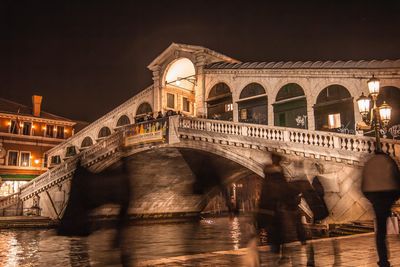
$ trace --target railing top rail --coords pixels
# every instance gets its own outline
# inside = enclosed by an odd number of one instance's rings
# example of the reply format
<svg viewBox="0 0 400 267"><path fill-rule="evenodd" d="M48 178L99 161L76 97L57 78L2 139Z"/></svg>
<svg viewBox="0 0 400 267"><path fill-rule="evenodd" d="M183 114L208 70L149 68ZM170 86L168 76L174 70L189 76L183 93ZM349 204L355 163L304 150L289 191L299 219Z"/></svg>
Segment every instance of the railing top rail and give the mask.
<svg viewBox="0 0 400 267"><path fill-rule="evenodd" d="M313 134L326 136L337 137L347 139L353 139L369 141L375 142L375 138L366 136L347 134L331 132L320 131L316 130L311 130L295 128L283 127L279 126L275 126L256 124L237 122L217 120L200 118L188 117L181 117L180 120L189 120L207 122L223 124L227 124L240 126L244 126L254 128L259 128L271 130L276 130L294 132L302 133L307 134ZM388 143L399 143L400 141L391 139L381 138L381 142Z"/></svg>
<svg viewBox="0 0 400 267"><path fill-rule="evenodd" d="M67 146L71 141L72 140L83 136L88 133L86 132L102 122L107 119L113 114L118 111L128 106L139 97L140 97L149 92L153 89L153 85L151 85L146 88L137 94L127 100L123 103L104 115L95 121L91 123L83 129L58 145L54 147L47 151L48 155L60 148L63 147Z"/></svg>

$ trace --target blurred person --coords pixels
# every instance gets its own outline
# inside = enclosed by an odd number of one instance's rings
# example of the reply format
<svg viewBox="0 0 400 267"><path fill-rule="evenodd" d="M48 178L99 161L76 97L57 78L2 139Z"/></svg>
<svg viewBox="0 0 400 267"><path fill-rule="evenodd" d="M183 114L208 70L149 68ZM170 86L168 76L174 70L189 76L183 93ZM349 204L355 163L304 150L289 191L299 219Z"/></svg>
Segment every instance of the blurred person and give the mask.
<svg viewBox="0 0 400 267"><path fill-rule="evenodd" d="M300 196L301 192L293 185L287 182L283 174L281 165L282 157L274 153L271 156L272 164L265 166L264 170L265 178L262 187L259 206L256 221L259 231L264 228L267 233L267 241L271 247L271 252L275 255L274 260L276 264L280 264L290 260L292 258L292 263L297 261L293 251L284 247L284 244L293 241L298 240L305 243L305 231L301 221L300 211L298 206L301 200ZM292 252L289 254L286 252Z"/></svg>
<svg viewBox="0 0 400 267"><path fill-rule="evenodd" d="M361 187L362 191L366 197L372 204L376 219L376 229L375 233L376 245L379 260L378 262L378 266L383 267L389 267L390 263L388 259L388 254L386 241L387 229L387 220L391 214L391 208L394 203L400 196L400 172L396 163L390 156L380 151L376 151L374 156L372 157L365 163L362 174L362 183Z"/></svg>
<svg viewBox="0 0 400 267"><path fill-rule="evenodd" d="M126 158L122 158L120 164L117 168L105 170L99 173L94 173L83 166L79 159L76 169L71 180L71 186L69 199L63 216L57 229L58 235L69 236L88 236L93 232L92 221L90 215L93 210L105 204L119 204L119 213L116 219L116 234L111 245L116 248L120 248L121 256L121 260L124 266L129 266L129 255L123 247L121 247L124 243L124 231L129 219L128 214L128 209L130 204L131 194L130 178Z"/></svg>

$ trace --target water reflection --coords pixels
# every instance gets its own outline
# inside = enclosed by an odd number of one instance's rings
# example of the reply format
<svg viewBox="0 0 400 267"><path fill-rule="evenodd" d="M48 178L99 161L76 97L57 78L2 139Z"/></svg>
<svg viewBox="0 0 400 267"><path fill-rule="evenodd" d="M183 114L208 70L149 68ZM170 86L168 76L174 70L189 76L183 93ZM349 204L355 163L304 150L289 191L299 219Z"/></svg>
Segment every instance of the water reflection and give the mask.
<svg viewBox="0 0 400 267"><path fill-rule="evenodd" d="M204 219L200 221L188 221L177 223L159 223L130 225L127 230L126 247L129 251L133 261L152 259L183 255L190 253L201 253L222 250L228 250L237 249L245 246L251 233L248 226L252 218L244 217L236 217L232 218L220 218ZM110 229L104 229L96 232L89 237L69 237L57 236L54 230L0 230L0 266L19 266L23 267L30 266L49 266L53 267L66 266L80 267L85 266L120 266L121 258L120 251L112 248L111 244L115 231ZM196 231L192 232L195 227Z"/></svg>

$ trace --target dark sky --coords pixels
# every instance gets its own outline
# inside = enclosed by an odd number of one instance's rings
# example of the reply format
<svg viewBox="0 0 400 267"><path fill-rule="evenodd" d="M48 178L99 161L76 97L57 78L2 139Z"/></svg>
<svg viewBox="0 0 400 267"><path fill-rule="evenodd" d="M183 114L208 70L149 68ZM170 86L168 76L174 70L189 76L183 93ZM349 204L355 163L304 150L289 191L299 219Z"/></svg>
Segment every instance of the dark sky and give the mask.
<svg viewBox="0 0 400 267"><path fill-rule="evenodd" d="M152 83L151 72L145 67L172 42L202 45L242 61L383 59L400 59L400 1L282 1L216 0L210 1L134 0L125 2L116 0L104 1L29 1L1 0L0 5L1 29L0 36L0 96L28 105L32 94L44 95L44 110L73 119L93 121Z"/></svg>

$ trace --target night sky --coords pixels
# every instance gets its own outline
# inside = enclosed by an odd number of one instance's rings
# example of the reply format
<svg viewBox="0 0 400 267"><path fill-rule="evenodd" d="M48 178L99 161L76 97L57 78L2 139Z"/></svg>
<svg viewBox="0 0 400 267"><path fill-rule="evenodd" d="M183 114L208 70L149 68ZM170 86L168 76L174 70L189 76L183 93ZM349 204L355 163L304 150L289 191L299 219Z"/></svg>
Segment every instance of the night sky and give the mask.
<svg viewBox="0 0 400 267"><path fill-rule="evenodd" d="M47 111L73 119L92 121L115 107L152 83L151 74L146 65L173 42L201 45L243 61L386 59L400 59L400 1L295 1L291 3L283 1L224 1L220 0L206 1L175 1L169 0L125 1L29 1L1 0L0 5L0 97L30 105L32 94L44 95L43 108Z"/></svg>

